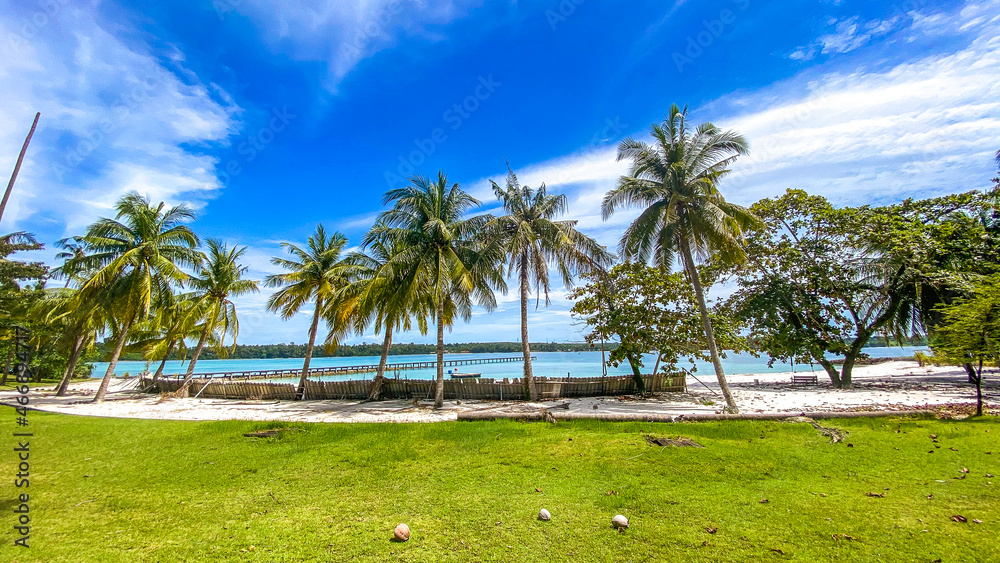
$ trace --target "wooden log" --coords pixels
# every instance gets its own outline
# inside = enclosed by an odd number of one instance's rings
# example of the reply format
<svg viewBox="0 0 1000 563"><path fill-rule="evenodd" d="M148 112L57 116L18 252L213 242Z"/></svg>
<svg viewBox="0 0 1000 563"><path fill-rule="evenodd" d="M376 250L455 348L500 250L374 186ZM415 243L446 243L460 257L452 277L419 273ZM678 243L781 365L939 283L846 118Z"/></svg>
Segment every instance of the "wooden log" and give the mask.
<svg viewBox="0 0 1000 563"><path fill-rule="evenodd" d="M933 417L935 413L929 410L907 410L903 411L831 412L773 413L727 414L696 414L678 415L643 413L608 413L570 412L557 414L551 411L548 413L557 420L573 420L582 419L603 420L617 422L632 422L636 421L661 423L730 420L781 420L798 416L816 419L906 417ZM513 413L501 413L486 411L458 412L457 420L473 421L509 419L514 420L545 420L544 414L537 412Z"/></svg>

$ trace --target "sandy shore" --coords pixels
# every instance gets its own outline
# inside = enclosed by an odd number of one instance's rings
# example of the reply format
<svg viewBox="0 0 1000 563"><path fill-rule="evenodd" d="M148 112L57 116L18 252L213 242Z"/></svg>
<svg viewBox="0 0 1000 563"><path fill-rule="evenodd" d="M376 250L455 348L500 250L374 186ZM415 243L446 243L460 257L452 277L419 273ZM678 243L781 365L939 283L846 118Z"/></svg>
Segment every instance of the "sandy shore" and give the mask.
<svg viewBox="0 0 1000 563"><path fill-rule="evenodd" d="M67 397L56 397L50 388L31 388L30 407L36 410L76 415L127 418L190 420L244 420L312 422L433 422L455 420L460 411L520 412L569 402L569 412L594 413L651 413L672 415L719 412L723 403L713 373L688 378L689 392L684 394L664 394L654 398L638 400L628 397L581 398L529 403L472 401L466 402L446 401L444 408L434 411L426 401L417 406L405 401L360 402L356 401L246 401L193 398L160 401L158 396L134 392L135 381L114 380L105 402L96 404L89 402L99 385L99 380L74 382ZM735 375L727 377L742 413L793 413L809 411L880 410L904 410L934 405L975 402L975 389L960 369L941 367L919 367L915 362L896 361L855 368L853 390L833 389L824 373L819 373L820 386L793 387L790 383L791 373ZM984 401L989 405L1000 404L1000 377L994 372L984 378ZM14 391L0 392L0 404L14 405Z"/></svg>

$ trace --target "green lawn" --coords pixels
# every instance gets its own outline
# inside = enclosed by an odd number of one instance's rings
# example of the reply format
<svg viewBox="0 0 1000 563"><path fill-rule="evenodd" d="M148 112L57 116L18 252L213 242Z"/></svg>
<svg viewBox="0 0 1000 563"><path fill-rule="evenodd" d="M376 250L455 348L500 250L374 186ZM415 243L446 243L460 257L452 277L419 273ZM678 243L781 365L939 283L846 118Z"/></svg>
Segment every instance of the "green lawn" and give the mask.
<svg viewBox="0 0 1000 563"><path fill-rule="evenodd" d="M2 408L8 429L4 456L0 561L33 562L142 561L685 561L1000 561L1000 478L987 478L986 473L1000 474L1000 424L996 419L957 421L875 419L821 421L850 432L844 443L832 444L809 425L771 422L661 424L584 421L558 424L507 422L394 425L293 424L276 438L246 439L243 432L283 426L271 423L114 420L31 413L31 548L14 547L14 410ZM645 435L690 437L705 448L650 446ZM408 543L390 542L394 525L406 521L414 533ZM631 528L619 534L609 524L618 512L631 518ZM552 511L551 523L535 520L542 507ZM950 520L955 513L967 517L968 524Z"/></svg>

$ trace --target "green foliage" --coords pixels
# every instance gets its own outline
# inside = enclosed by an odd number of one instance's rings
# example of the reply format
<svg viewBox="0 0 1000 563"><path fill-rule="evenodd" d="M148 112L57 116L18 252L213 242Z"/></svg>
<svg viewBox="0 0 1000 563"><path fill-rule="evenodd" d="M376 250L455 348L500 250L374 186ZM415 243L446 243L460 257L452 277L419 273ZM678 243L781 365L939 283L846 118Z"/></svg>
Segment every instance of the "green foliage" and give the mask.
<svg viewBox="0 0 1000 563"><path fill-rule="evenodd" d="M942 318L942 322L931 341L931 346L935 356L955 364L967 363L970 358L982 359L995 366L1000 358L1000 273L982 280L974 285L972 296L939 308Z"/></svg>
<svg viewBox="0 0 1000 563"><path fill-rule="evenodd" d="M41 263L16 260L9 258L15 253L41 250L43 246L30 234L23 231L0 236L0 326L10 326L24 321L26 314L32 303L40 297L38 290L49 270Z"/></svg>
<svg viewBox="0 0 1000 563"><path fill-rule="evenodd" d="M682 274L668 272L662 268L633 263L625 263L616 266L605 274L593 273L586 276L590 281L587 285L577 288L570 296L575 302L571 312L582 319L592 331L584 337L591 343L603 340L617 340L621 343L609 356L608 365L617 366L628 360L634 371L643 366L642 355L655 351L664 372L695 371L695 360L710 361L705 336L696 300L690 284ZM743 346L731 320L714 314L712 320L716 330L716 336L722 349L739 350ZM686 369L679 364L686 359L691 365Z"/></svg>
<svg viewBox="0 0 1000 563"><path fill-rule="evenodd" d="M622 209L637 207L643 211L626 229L619 242L622 258L642 262L652 261L657 265L670 269L677 253L681 253L684 268L692 268L683 252L687 251L705 258L712 256L727 262L741 262L744 256L741 242L742 230L754 225L755 218L741 206L726 202L718 188L720 181L731 172L731 167L738 157L749 153L749 142L735 131L723 131L711 123L704 123L691 130L686 123L687 109L673 105L663 123L651 125L650 133L655 143L650 144L630 138L623 140L618 149L618 161L630 160L629 171L605 197L602 203L602 215L605 219Z"/></svg>
<svg viewBox="0 0 1000 563"><path fill-rule="evenodd" d="M0 372L8 368L8 358L13 349L13 326L19 326L29 330L31 335L28 344L33 350L29 367L36 381L54 379L61 376L67 365L64 334L67 330L67 324L64 320L51 318L48 314L51 303L50 294L43 288L50 271L42 263L10 259L11 255L22 252L31 253L45 248L31 235L22 231L0 237ZM78 365L77 374L88 373L92 366L86 363ZM0 373L0 378L6 379L5 374Z"/></svg>
<svg viewBox="0 0 1000 563"><path fill-rule="evenodd" d="M935 359L938 363L950 363L956 365L972 364L975 370L970 375L977 387L978 406L977 413L982 415L982 395L981 390L983 365L996 367L1000 365L1000 273L975 283L971 296L939 308L942 319L934 332L931 344Z"/></svg>
<svg viewBox="0 0 1000 563"><path fill-rule="evenodd" d="M750 209L765 222L761 226L747 231L747 264L737 267L718 266L718 271L731 273L740 286L727 302L727 308L745 324L751 341L774 360L821 363L836 385L850 387L853 362L862 357L861 350L876 334L902 341L916 335L931 321L933 306L949 298L972 269L994 268L996 240L990 237L980 218L990 205L986 195L971 193L905 202L885 207L834 208L825 198L790 189L781 197L759 201ZM841 371L826 359L828 353L846 357Z"/></svg>

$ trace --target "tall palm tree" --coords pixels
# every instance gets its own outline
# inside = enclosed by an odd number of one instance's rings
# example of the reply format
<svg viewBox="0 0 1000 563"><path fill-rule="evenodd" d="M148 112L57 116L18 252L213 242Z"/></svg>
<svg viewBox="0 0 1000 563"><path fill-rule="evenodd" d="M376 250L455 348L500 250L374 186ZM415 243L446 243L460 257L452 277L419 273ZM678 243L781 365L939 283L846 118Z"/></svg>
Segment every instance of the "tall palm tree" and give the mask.
<svg viewBox="0 0 1000 563"><path fill-rule="evenodd" d="M416 281L420 274L420 263L412 261L408 263L399 258L402 254L402 248L391 240L382 239L370 240L366 238L363 250L349 254L345 261L355 267L354 280L347 291L353 323L356 331L361 333L372 324L375 332L384 331L379 366L369 392L369 400L379 399L394 330L411 330L414 318L421 333L426 334L428 328L427 313L433 309L432 295ZM375 232L382 226L376 225Z"/></svg>
<svg viewBox="0 0 1000 563"><path fill-rule="evenodd" d="M154 306L165 301L172 291L172 285L182 285L189 277L181 268L187 266L192 267L199 263L198 238L185 223L194 219L194 213L184 204L168 208L162 202L154 206L147 198L133 192L124 196L116 203L116 219L102 218L88 228L86 235L82 239L88 253L82 260L85 268L93 268L94 273L83 285L77 295L81 304L91 300L103 300L108 303L112 337L115 343L105 375L93 402L103 401L119 357L133 326L147 318Z"/></svg>
<svg viewBox="0 0 1000 563"><path fill-rule="evenodd" d="M440 172L436 181L423 177L413 177L409 186L391 190L384 196L383 203L393 207L380 215L379 222L366 239L391 241L402 249L394 258L395 263L416 265L413 282L431 293L437 327L437 371L434 406L439 409L443 404L444 374L443 370L444 328L450 323L449 310L458 312L465 318L471 317L471 303L475 302L490 311L497 306L493 288L507 291L499 265L503 250L498 245L481 238L491 217L484 215L466 217L467 213L479 208L480 202L460 188L457 183L449 185L445 174Z"/></svg>
<svg viewBox="0 0 1000 563"><path fill-rule="evenodd" d="M184 395L192 383L195 366L210 336L217 335L217 348L221 351L225 346L225 335L231 335L234 349L239 331L239 324L235 305L230 299L259 292L258 281L243 279L249 268L238 262L248 248L235 246L231 249L221 241L211 238L206 240L208 255L195 267L195 274L189 282L194 294L192 307L195 317L199 319L202 325L199 338L188 364L180 395Z"/></svg>
<svg viewBox="0 0 1000 563"><path fill-rule="evenodd" d="M291 319L309 300L315 303L310 327L307 347L299 384L297 396L303 398L320 319L325 317L333 328L337 328L330 316L331 310L335 310L344 289L349 283L350 268L342 259L341 254L348 240L341 232L335 232L328 236L323 225L319 223L314 234L308 238L305 248L289 243L281 244L294 259L272 258L271 263L286 269L286 273L267 276L264 282L267 287L281 288L269 298L267 304L268 311L279 312L283 319Z"/></svg>
<svg viewBox="0 0 1000 563"><path fill-rule="evenodd" d="M719 181L730 173L730 167L738 157L748 153L748 141L734 131L723 131L711 123L703 123L691 131L686 126L687 109L673 105L662 124L653 124L650 129L653 145L627 137L618 147L618 161L631 160L628 174L620 178L617 186L606 195L602 203L602 217L607 219L620 209L638 207L644 209L626 230L620 240L620 252L625 258L654 263L669 270L677 254L691 284L698 302L707 343L719 384L730 411L737 412L721 363L695 259L711 256L726 262L739 263L746 259L742 246L743 231L758 220L747 210L725 200L718 189Z"/></svg>
<svg viewBox="0 0 1000 563"><path fill-rule="evenodd" d="M550 304L549 264L555 264L564 284L570 287L573 274L582 270L603 267L611 263L610 254L593 239L575 230L576 221L559 221L554 219L567 211L567 199L565 195L549 194L544 183L537 189L520 185L508 162L508 172L505 189L491 180L494 193L508 214L491 220L486 230L501 243L504 253L509 259L507 276L517 272L520 290L521 338L524 361L523 380L526 395L534 402L538 398L534 382L528 333L528 304L530 292L534 289L537 307L540 296L544 295L546 306Z"/></svg>

